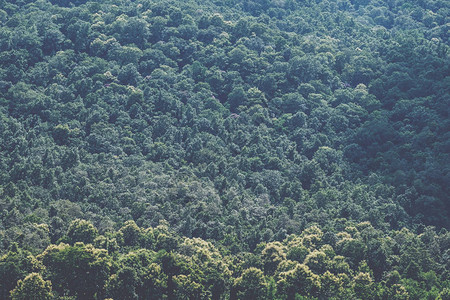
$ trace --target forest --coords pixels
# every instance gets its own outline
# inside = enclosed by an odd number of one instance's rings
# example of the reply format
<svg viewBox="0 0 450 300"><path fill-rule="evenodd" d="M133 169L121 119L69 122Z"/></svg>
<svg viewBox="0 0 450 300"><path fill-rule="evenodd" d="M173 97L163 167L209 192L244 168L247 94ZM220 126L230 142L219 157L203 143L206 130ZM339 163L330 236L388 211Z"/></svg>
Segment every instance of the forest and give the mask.
<svg viewBox="0 0 450 300"><path fill-rule="evenodd" d="M27 300L123 299L304 300L309 299L450 300L450 0L0 0L0 299Z"/></svg>

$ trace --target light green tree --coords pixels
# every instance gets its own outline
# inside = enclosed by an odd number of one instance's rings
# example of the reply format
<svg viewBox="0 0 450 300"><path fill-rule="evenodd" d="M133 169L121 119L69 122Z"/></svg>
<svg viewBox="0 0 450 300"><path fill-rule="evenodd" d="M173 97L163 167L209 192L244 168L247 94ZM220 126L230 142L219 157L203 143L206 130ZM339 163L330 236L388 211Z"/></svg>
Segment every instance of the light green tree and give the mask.
<svg viewBox="0 0 450 300"><path fill-rule="evenodd" d="M43 280L43 279L39 273L32 273L28 275L22 280L19 280L15 289L11 291L11 296L12 300L48 300L53 299L52 289L51 282Z"/></svg>

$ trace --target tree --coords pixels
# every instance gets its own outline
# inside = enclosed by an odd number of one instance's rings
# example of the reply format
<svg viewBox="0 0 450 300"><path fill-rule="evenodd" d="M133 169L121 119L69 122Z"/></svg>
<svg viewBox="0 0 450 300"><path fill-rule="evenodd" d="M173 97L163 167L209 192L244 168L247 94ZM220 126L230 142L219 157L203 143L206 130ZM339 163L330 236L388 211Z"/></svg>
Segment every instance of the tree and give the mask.
<svg viewBox="0 0 450 300"><path fill-rule="evenodd" d="M270 276L274 275L275 272L280 262L286 259L286 255L284 251L283 246L278 242L271 242L273 243L268 243L263 250L261 254L261 257L263 261L265 274Z"/></svg>
<svg viewBox="0 0 450 300"><path fill-rule="evenodd" d="M410 298L408 292L404 286L400 284L395 284L390 287L388 287L385 291L384 296L386 299L401 300L409 300ZM366 299L368 298L364 298L362 299Z"/></svg>
<svg viewBox="0 0 450 300"><path fill-rule="evenodd" d="M295 295L298 294L304 296L313 296L317 295L321 287L320 282L320 278L316 274L312 273L310 269L306 265L297 263L294 268L288 271L280 273L278 276L279 278L277 284L279 288L279 293L286 295L288 300L292 300L295 299Z"/></svg>
<svg viewBox="0 0 450 300"><path fill-rule="evenodd" d="M12 300L48 300L53 299L52 288L50 281L44 281L39 273L32 273L28 275L22 280L19 280L15 289L11 291L11 296Z"/></svg>
<svg viewBox="0 0 450 300"><path fill-rule="evenodd" d="M78 51L86 51L88 46L89 40L90 42L89 36L91 32L91 27L89 23L81 20L79 19L75 19L74 17L75 22L71 24L67 27L67 34L69 38L70 38L74 45L74 49Z"/></svg>
<svg viewBox="0 0 450 300"><path fill-rule="evenodd" d="M363 273L361 272L354 277L353 287L356 294L359 299L371 299L373 291L373 284L374 286L373 280L369 273Z"/></svg>
<svg viewBox="0 0 450 300"><path fill-rule="evenodd" d="M141 284L140 279L137 274L136 269L129 267L125 267L120 269L118 273L113 275L109 280L106 288L109 295L115 299L133 300L139 298L138 293L137 295L136 290Z"/></svg>
<svg viewBox="0 0 450 300"><path fill-rule="evenodd" d="M206 69L200 62L196 61L191 65L192 71L192 77L196 82L203 81L204 81L206 72Z"/></svg>
<svg viewBox="0 0 450 300"><path fill-rule="evenodd" d="M31 272L38 272L42 270L42 266L36 258L29 252L18 248L17 244L13 244L9 252L0 258L0 299L7 299L11 290L14 288L18 280L22 279Z"/></svg>
<svg viewBox="0 0 450 300"><path fill-rule="evenodd" d="M247 103L247 96L242 86L238 86L234 88L228 96L228 102L230 106L230 110L234 112L238 111L239 106L248 104Z"/></svg>
<svg viewBox="0 0 450 300"><path fill-rule="evenodd" d="M328 298L334 297L339 298L340 294L341 293L343 288L343 283L338 276L336 276L327 270L320 278L321 284L321 289L320 294Z"/></svg>
<svg viewBox="0 0 450 300"><path fill-rule="evenodd" d="M54 129L52 133L54 139L57 144L62 145L67 144L70 134L70 130L67 124L64 125L58 124Z"/></svg>
<svg viewBox="0 0 450 300"><path fill-rule="evenodd" d="M123 245L128 246L135 246L139 245L143 237L143 233L141 228L139 228L133 220L130 220L125 222L124 226L120 229L118 233L119 233L120 240L123 241Z"/></svg>
<svg viewBox="0 0 450 300"><path fill-rule="evenodd" d="M157 256L157 260L161 266L161 270L167 275L167 282L166 284L167 290L166 294L169 299L174 299L174 294L176 286L174 281L174 277L180 273L182 265L177 256L172 252L168 252L164 250L159 251Z"/></svg>
<svg viewBox="0 0 450 300"><path fill-rule="evenodd" d="M82 242L86 244L92 244L98 235L98 231L93 225L93 224L88 221L80 219L75 219L77 220L72 221L69 227L67 234L69 241L72 245L78 242Z"/></svg>
<svg viewBox="0 0 450 300"><path fill-rule="evenodd" d="M196 276L188 280L190 280L202 285L203 292L209 292L211 299L216 300L221 299L225 291L229 286L231 277L231 273L228 266L219 250L211 243L202 240L198 238L190 239L186 238L179 248L180 253L185 255L190 258L186 267L189 268L189 273ZM179 282L188 282L186 277L185 280ZM195 287L194 283L191 287Z"/></svg>
<svg viewBox="0 0 450 300"><path fill-rule="evenodd" d="M324 273L327 269L328 265L328 261L331 259L322 251L316 250L314 250L306 256L305 262L304 262L314 273L319 274Z"/></svg>
<svg viewBox="0 0 450 300"><path fill-rule="evenodd" d="M262 299L262 300L267 298L267 291L268 285L263 272L259 269L252 267L245 270L240 277L236 279L235 284L237 291L237 295L238 299Z"/></svg>
<svg viewBox="0 0 450 300"><path fill-rule="evenodd" d="M196 274L191 274L187 276L185 275L178 275L174 277L174 282L176 287L175 296L176 299L201 299L203 292L204 286L201 284L195 281Z"/></svg>
<svg viewBox="0 0 450 300"><path fill-rule="evenodd" d="M450 300L450 289L448 288L444 288L439 294L437 298L435 299L438 300Z"/></svg>
<svg viewBox="0 0 450 300"><path fill-rule="evenodd" d="M98 297L104 293L103 288L110 272L111 264L111 257L107 257L107 251L102 249L97 249L90 245L86 245L82 243L77 243L73 246L62 243L58 245L51 245L41 254L38 257L46 267L46 271L54 286L54 290L61 294L67 294L86 299L93 299L96 293Z"/></svg>

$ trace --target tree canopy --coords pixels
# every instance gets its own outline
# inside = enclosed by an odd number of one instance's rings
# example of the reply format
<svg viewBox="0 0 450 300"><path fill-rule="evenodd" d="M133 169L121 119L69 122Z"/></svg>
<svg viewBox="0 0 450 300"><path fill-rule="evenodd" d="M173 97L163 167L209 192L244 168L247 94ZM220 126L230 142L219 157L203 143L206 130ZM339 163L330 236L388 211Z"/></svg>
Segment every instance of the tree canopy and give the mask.
<svg viewBox="0 0 450 300"><path fill-rule="evenodd" d="M444 0L405 1L352 0L300 1L227 0L223 1L136 0L66 1L30 0L0 1L0 299L76 299L247 299L447 299L450 290L449 113L450 102L449 3Z"/></svg>

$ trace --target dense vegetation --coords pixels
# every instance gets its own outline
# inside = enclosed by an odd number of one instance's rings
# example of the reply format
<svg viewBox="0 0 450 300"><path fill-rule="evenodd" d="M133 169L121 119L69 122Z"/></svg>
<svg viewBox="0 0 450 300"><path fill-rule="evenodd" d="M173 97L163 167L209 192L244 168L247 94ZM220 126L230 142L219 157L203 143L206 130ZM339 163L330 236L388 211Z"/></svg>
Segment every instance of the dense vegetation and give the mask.
<svg viewBox="0 0 450 300"><path fill-rule="evenodd" d="M445 0L387 1L374 0L284 1L258 0L153 1L149 0L56 1L0 0L0 245L0 299L9 299L92 299L450 299L450 118L450 57L449 52L450 2Z"/></svg>

